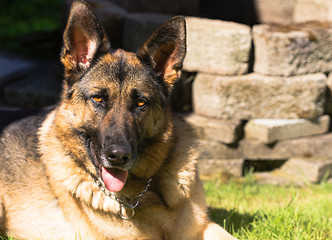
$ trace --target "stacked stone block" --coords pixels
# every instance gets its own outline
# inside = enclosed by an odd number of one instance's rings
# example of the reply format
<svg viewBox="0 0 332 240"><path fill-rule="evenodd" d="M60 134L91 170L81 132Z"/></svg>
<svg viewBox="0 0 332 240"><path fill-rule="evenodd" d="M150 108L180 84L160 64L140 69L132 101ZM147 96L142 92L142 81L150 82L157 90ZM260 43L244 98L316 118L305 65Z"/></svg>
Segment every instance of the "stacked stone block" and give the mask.
<svg viewBox="0 0 332 240"><path fill-rule="evenodd" d="M332 20L332 11L331 13L332 5L332 1L330 0L296 0L296 3L294 8L293 17L293 21L296 22L301 22L314 21L312 20L324 22Z"/></svg>
<svg viewBox="0 0 332 240"><path fill-rule="evenodd" d="M250 28L242 24L217 20L205 19L193 17L186 17L187 31L187 55L184 64L184 69L188 71L214 73L224 75L237 75L247 73L249 60L249 52L251 45L251 39Z"/></svg>
<svg viewBox="0 0 332 240"><path fill-rule="evenodd" d="M332 69L332 51L330 51L332 44L332 23L309 22L311 23L303 23L288 25L269 25L265 24L261 25L257 25L253 27L253 35L255 46L255 60L254 71L258 73L275 76L286 76L301 75L311 73L324 72L330 72Z"/></svg>
<svg viewBox="0 0 332 240"><path fill-rule="evenodd" d="M330 120L329 116L325 115L320 117L313 121L306 119L258 119L250 120L245 127L246 138L251 139L256 139L266 144L270 144L282 140L287 139L291 139L303 137L326 133L328 131L329 127Z"/></svg>
<svg viewBox="0 0 332 240"><path fill-rule="evenodd" d="M324 111L326 84L326 76L321 73L289 77L280 77L263 75L255 73L235 76L226 76L211 74L199 73L194 81L193 92L194 109L195 113L206 116L223 119L240 119L245 120L259 118L283 119L294 118L305 118L314 119L322 115Z"/></svg>

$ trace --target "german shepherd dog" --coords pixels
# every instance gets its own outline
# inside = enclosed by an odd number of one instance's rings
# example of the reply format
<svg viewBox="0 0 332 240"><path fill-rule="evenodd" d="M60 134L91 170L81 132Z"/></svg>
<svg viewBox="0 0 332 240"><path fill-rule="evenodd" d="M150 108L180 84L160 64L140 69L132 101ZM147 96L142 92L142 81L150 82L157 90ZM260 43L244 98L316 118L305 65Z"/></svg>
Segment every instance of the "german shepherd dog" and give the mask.
<svg viewBox="0 0 332 240"><path fill-rule="evenodd" d="M63 37L64 41L61 58L65 71L65 78L60 102L55 107L37 115L29 117L9 125L3 132L0 142L0 236L11 236L17 239L93 239L98 240L133 239L170 240L235 239L222 228L209 220L202 185L198 177L194 147L191 143L192 138L184 123L172 117L169 105L171 89L175 81L179 79L183 62L186 52L186 38L185 21L183 17L175 17L171 19L154 32L136 54L112 49L102 26L89 6L82 1L75 1L72 5Z"/></svg>

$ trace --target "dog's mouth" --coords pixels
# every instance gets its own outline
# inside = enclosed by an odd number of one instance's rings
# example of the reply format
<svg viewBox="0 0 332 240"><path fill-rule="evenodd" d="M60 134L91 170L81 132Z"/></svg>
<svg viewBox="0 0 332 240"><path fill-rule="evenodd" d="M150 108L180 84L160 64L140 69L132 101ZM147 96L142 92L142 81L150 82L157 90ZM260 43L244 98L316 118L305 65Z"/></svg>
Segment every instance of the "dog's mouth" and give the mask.
<svg viewBox="0 0 332 240"><path fill-rule="evenodd" d="M96 168L97 177L103 181L105 185L106 188L111 192L117 192L121 191L124 187L126 183L128 176L128 170L117 168L119 167L104 167L101 163L101 161L99 161L93 146L91 139L87 139L87 146L88 152L92 161L92 162Z"/></svg>

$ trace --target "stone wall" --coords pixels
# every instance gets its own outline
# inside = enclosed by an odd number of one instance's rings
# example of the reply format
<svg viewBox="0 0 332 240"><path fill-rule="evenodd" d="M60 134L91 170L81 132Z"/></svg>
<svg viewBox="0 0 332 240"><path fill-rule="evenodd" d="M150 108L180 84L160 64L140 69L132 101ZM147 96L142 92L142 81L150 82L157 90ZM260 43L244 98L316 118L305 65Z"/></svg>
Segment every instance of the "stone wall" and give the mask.
<svg viewBox="0 0 332 240"><path fill-rule="evenodd" d="M188 44L192 44L188 51L195 51L194 55L189 52L184 66L185 70L196 71L197 75L193 82L193 113L185 119L200 133L200 159L209 162L218 160L234 162L234 159L251 160L287 160L297 158L301 158L324 167L310 168L319 171L332 171L332 133L329 133L330 124L331 104L330 86L331 78L327 77L332 69L332 25L327 22L312 22L283 25L277 24L262 24L254 25L249 31L247 26L214 20L195 19L189 18L188 25ZM199 25L203 27L210 22L211 26L223 28L223 32L218 29L214 31L201 31ZM254 51L253 72L250 72L249 61L252 47ZM316 182L321 180L322 174L317 174ZM239 135L242 131L229 130L243 128L243 136ZM215 170L217 165L210 164L210 169ZM302 166L303 161L292 161ZM203 32L204 36L199 38L199 32ZM292 170L304 171L301 167ZM210 123L202 127L202 122ZM210 58L205 60L206 53ZM268 182L264 174L264 181ZM206 38L208 45L204 44ZM212 38L216 43L210 42ZM194 27L190 26L194 21ZM204 171L208 172L205 166ZM303 175L307 180L307 175Z"/></svg>

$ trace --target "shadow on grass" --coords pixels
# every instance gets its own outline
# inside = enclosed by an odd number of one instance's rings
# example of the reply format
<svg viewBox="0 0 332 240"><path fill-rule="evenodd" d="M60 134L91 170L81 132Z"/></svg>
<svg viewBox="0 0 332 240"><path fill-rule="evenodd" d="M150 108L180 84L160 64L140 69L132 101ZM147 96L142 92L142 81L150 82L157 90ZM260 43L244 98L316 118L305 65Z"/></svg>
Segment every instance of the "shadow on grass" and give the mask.
<svg viewBox="0 0 332 240"><path fill-rule="evenodd" d="M215 222L224 228L231 233L233 233L241 231L241 229L249 229L251 224L254 220L255 216L247 213L243 214L240 214L234 210L229 211L225 209L219 208L210 208L208 209L210 218Z"/></svg>

